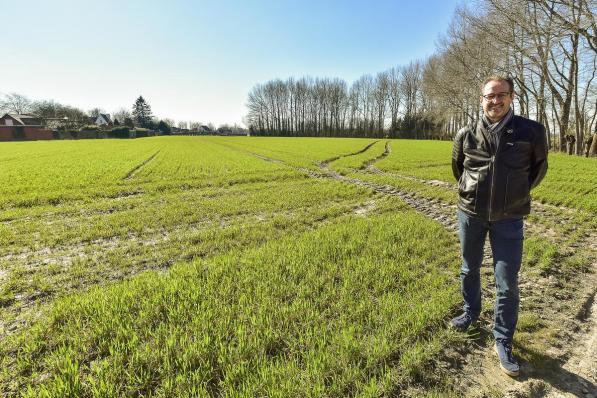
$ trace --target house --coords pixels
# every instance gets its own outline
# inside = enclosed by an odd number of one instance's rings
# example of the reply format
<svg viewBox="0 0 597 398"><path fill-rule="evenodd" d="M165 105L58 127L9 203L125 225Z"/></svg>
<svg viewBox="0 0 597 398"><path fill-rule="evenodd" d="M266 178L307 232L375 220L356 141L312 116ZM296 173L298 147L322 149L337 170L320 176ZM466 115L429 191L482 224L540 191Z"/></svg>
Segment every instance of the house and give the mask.
<svg viewBox="0 0 597 398"><path fill-rule="evenodd" d="M22 114L8 114L8 113L0 118L0 141L11 141L34 140L46 140L54 138L53 131L42 128L42 119L34 115Z"/></svg>
<svg viewBox="0 0 597 398"><path fill-rule="evenodd" d="M103 114L101 113L96 117L93 116L89 118L89 122L98 126L109 126L113 125L113 123L110 117L110 114Z"/></svg>
<svg viewBox="0 0 597 398"><path fill-rule="evenodd" d="M7 126L30 126L41 127L42 123L41 118L34 115L24 114L13 114L7 113L0 118L0 125Z"/></svg>

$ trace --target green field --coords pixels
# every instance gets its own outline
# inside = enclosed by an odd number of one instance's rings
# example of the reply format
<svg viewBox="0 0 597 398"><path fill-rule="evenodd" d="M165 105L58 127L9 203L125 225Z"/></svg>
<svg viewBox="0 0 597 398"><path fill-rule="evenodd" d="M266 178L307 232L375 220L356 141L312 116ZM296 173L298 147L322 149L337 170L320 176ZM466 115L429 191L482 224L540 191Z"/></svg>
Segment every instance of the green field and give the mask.
<svg viewBox="0 0 597 398"><path fill-rule="evenodd" d="M204 396L255 396L300 397L389 396L424 391L427 396L442 396L450 392L450 378L429 376L445 349L460 339L444 325L460 306L458 285L459 251L456 236L433 219L411 208L398 197L334 177L334 173L371 184L392 187L443 204L456 203L450 164L451 142L397 140L229 137L154 137L142 139L0 143L0 395L37 397ZM574 230L551 220L543 221L573 242L596 226L590 214L597 210L597 181L590 175L597 170L597 160L552 154L548 176L533 198L567 214L573 210ZM530 236L525 258L531 269L548 273L561 252L557 243ZM576 254L565 258L570 269L581 269L587 262Z"/></svg>

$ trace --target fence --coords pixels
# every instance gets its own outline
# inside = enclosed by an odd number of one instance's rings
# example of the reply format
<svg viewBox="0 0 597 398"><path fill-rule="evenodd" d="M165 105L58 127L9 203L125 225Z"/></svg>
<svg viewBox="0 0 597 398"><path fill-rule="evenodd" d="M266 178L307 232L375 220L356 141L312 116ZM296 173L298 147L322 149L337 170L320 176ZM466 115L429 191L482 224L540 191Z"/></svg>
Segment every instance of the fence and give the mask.
<svg viewBox="0 0 597 398"><path fill-rule="evenodd" d="M40 140L50 140L55 138L53 131L39 127L21 126L0 126L0 141L17 141Z"/></svg>

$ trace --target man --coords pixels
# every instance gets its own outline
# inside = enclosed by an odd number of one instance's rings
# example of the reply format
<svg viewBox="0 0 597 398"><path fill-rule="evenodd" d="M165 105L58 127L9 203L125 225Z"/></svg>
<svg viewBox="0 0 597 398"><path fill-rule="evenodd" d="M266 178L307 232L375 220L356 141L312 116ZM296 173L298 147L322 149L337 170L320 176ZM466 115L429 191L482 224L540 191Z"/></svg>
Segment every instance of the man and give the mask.
<svg viewBox="0 0 597 398"><path fill-rule="evenodd" d="M489 234L493 257L493 263L496 286L496 297L493 334L495 338L495 349L499 358L501 369L507 374L514 377L519 375L519 366L512 353L512 341L518 317L519 298L518 275L522 259L523 237L523 217L530 212L530 190L538 185L545 175L547 168L547 146L545 129L541 124L513 114L512 103L514 98L513 79L500 76L492 76L483 81L480 99L483 110L483 116L476 126L470 125L459 131L455 137L452 158L453 173L459 184L458 216L462 258L461 277L461 288L464 299L464 313L451 320L451 325L458 330L465 331L478 319L481 309L480 268L482 263L485 238Z"/></svg>

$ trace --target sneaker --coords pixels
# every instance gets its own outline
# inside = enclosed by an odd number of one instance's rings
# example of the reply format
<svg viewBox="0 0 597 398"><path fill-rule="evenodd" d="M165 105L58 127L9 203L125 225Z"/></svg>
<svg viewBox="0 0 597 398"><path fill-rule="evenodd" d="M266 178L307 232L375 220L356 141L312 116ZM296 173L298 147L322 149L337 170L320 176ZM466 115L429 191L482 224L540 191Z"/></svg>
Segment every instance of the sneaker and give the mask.
<svg viewBox="0 0 597 398"><path fill-rule="evenodd" d="M457 330L463 332L467 330L470 326L470 325L476 321L476 318L473 318L468 312L464 312L463 314L457 317L452 319L450 322L451 327L452 327Z"/></svg>
<svg viewBox="0 0 597 398"><path fill-rule="evenodd" d="M503 372L512 377L515 377L519 375L520 367L512 352L512 345L511 341L503 339L497 339L495 346L495 352L497 353L500 363L500 367Z"/></svg>

